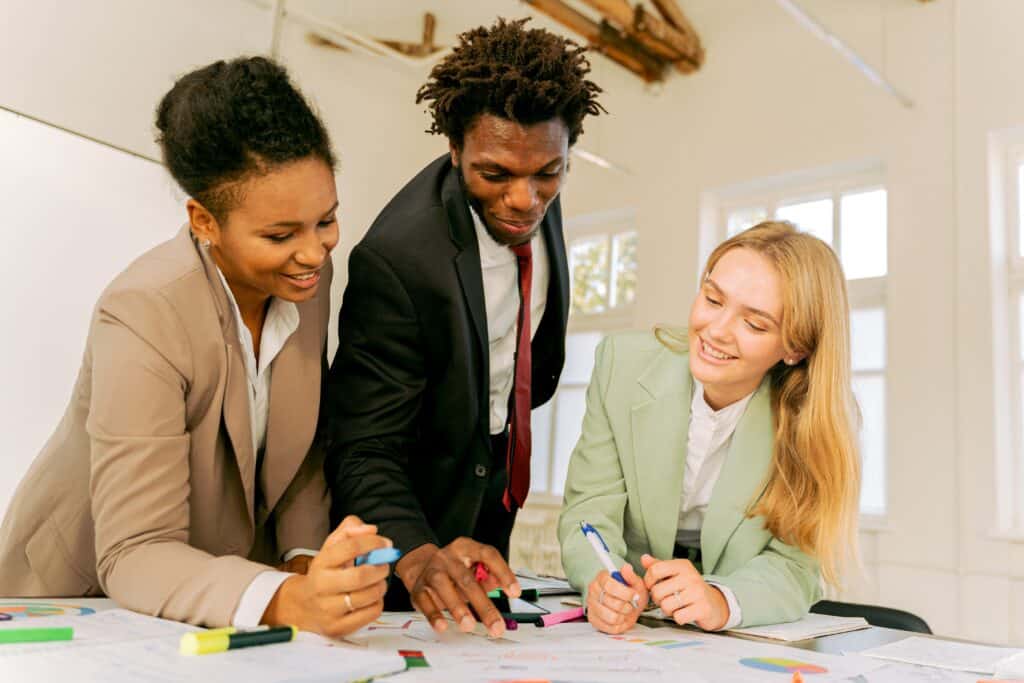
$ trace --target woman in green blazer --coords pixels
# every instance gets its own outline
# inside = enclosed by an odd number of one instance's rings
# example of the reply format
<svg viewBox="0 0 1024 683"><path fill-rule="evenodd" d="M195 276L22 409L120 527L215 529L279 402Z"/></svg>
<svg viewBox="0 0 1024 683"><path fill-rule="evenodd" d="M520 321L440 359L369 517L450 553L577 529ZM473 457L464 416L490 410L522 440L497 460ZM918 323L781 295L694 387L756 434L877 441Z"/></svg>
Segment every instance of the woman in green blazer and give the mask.
<svg viewBox="0 0 1024 683"><path fill-rule="evenodd" d="M570 463L559 530L564 570L571 583L585 594L588 618L599 630L618 634L631 627L650 600L681 624L691 622L707 630L798 620L820 596L822 577L834 585L845 561L854 555L859 478L855 406L850 383L848 308L843 273L834 253L826 244L786 223L767 222L750 229L721 244L710 257L685 330L661 329L612 335L599 345L581 436ZM606 571L580 529L585 521L600 532L626 583L619 583Z"/></svg>

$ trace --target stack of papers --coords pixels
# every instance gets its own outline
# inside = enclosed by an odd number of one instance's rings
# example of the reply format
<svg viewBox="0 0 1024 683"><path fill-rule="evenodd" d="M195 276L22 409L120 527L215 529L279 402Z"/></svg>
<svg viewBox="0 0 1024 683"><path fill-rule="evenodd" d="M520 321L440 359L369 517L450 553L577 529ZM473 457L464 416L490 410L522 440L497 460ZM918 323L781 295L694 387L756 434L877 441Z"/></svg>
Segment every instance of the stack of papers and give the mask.
<svg viewBox="0 0 1024 683"><path fill-rule="evenodd" d="M792 642L868 628L870 626L866 620L861 617L843 617L824 615L811 613L799 620L793 622L734 629L728 629L728 633L786 642Z"/></svg>
<svg viewBox="0 0 1024 683"><path fill-rule="evenodd" d="M914 636L862 652L864 656L955 671L961 671L987 675L994 675L1000 663L1008 661L1010 657L1021 654L1023 651L1009 648L962 643L918 636Z"/></svg>
<svg viewBox="0 0 1024 683"><path fill-rule="evenodd" d="M516 576L523 590L536 589L541 596L552 595L572 595L578 593L571 586L566 579L557 577L536 574L524 569L516 570Z"/></svg>

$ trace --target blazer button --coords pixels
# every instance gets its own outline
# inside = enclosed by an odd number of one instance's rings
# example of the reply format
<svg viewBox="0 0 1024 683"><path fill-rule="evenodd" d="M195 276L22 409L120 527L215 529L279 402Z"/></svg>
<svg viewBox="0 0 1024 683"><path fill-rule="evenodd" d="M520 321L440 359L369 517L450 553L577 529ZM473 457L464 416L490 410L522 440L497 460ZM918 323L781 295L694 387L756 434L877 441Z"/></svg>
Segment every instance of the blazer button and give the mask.
<svg viewBox="0 0 1024 683"><path fill-rule="evenodd" d="M475 467L475 472L476 476L482 478L487 476L487 467L481 464L477 464Z"/></svg>

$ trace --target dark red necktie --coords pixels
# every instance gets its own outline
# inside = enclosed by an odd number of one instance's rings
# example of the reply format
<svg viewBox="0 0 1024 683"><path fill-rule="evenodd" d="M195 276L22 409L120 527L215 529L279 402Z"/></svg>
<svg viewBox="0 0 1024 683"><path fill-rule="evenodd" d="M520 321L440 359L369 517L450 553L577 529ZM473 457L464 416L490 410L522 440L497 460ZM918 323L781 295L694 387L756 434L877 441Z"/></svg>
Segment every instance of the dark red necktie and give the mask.
<svg viewBox="0 0 1024 683"><path fill-rule="evenodd" d="M530 307L532 280L532 255L531 246L528 242L511 248L517 257L520 300L516 349L514 360L514 381L510 403L509 436L507 459L508 484L503 499L506 509L512 511L514 502L516 508L522 508L528 495L530 479L531 429L530 425L532 376Z"/></svg>

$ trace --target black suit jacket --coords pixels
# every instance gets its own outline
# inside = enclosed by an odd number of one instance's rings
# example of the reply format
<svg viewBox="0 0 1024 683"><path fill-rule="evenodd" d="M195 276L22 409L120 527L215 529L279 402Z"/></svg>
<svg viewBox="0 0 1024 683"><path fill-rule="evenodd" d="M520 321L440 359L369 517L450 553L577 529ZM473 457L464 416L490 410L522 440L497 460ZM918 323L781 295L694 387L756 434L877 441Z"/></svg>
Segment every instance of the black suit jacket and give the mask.
<svg viewBox="0 0 1024 683"><path fill-rule="evenodd" d="M492 465L489 430L489 365L487 324L479 250L474 225L457 170L446 155L429 164L390 201L349 257L349 279L339 319L339 346L330 370L327 403L330 445L324 468L332 491L332 523L336 525L348 513L374 524L405 553L429 541L443 546L460 536L472 536ZM562 369L569 300L568 271L558 198L550 205L541 227L548 253L551 275L545 312L532 343L532 401L534 408L552 398Z"/></svg>

